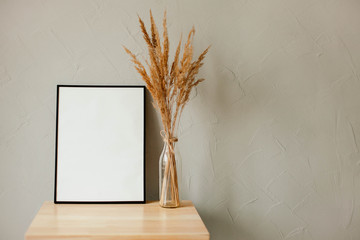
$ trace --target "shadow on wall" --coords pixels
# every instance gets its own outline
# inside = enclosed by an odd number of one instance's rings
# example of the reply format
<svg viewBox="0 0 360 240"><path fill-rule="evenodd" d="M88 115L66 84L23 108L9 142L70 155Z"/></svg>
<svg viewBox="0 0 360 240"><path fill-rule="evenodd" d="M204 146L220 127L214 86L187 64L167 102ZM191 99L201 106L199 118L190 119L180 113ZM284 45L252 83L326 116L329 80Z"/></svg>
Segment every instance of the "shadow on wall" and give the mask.
<svg viewBox="0 0 360 240"><path fill-rule="evenodd" d="M145 155L146 181L146 200L150 201L159 200L159 186L158 181L159 166L158 168L160 154L162 149L162 141L159 133L161 127L158 113L154 108L152 104L153 101L150 92L146 89L145 96L146 105L145 103L146 121L145 125L146 129L145 135L146 145Z"/></svg>

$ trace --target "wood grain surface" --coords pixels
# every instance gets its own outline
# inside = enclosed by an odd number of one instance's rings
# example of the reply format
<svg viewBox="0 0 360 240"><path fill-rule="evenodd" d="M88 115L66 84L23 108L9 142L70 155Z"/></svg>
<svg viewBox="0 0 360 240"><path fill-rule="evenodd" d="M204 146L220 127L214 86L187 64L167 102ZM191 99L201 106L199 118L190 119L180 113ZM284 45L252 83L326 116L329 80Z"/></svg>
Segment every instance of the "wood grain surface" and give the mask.
<svg viewBox="0 0 360 240"><path fill-rule="evenodd" d="M209 234L205 226L191 201L181 201L181 207L172 209L161 208L158 202L153 202L145 204L56 204L49 202L44 203L25 234L25 239L29 240L78 239L104 240L127 239L131 240L134 239L160 240L169 239L185 239L189 240L202 239L200 240L209 239Z"/></svg>

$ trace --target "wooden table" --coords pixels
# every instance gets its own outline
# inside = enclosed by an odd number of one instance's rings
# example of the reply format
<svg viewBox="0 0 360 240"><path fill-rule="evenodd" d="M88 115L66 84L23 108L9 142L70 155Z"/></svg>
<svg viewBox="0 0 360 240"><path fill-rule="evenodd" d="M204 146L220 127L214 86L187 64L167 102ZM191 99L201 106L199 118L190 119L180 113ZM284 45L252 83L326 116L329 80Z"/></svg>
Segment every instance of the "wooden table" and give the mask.
<svg viewBox="0 0 360 240"><path fill-rule="evenodd" d="M32 222L25 235L25 239L30 240L59 240L70 239L83 240L88 239L95 240L136 239L157 240L172 239L200 240L209 239L209 234L206 228L191 201L182 201L180 208L170 209L161 208L158 202L154 202L145 204L55 204L52 202L45 202Z"/></svg>

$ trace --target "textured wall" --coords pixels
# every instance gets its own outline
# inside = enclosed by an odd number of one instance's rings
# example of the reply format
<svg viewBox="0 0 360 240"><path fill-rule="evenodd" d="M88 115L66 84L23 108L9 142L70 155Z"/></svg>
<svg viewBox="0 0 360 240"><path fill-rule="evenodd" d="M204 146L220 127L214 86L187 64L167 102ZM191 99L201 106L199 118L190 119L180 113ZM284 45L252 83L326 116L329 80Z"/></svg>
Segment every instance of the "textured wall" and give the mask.
<svg viewBox="0 0 360 240"><path fill-rule="evenodd" d="M52 199L54 170L56 84L142 84L121 47L123 43L142 57L146 53L135 14L146 17L151 7L159 23L164 9L168 10L170 42L173 50L181 32L187 33L194 23L197 30L194 43L196 56L210 43L212 47L200 75L208 80L197 89L184 112L179 133L178 147L182 157L182 197L193 200L213 239L323 240L360 239L360 49L360 2L355 0L296 0L160 1L97 1L78 0L72 1L0 0L0 240L20 240L43 201ZM157 162L162 143L158 133L160 129L158 116L153 110L148 96L147 147L148 199L157 198Z"/></svg>

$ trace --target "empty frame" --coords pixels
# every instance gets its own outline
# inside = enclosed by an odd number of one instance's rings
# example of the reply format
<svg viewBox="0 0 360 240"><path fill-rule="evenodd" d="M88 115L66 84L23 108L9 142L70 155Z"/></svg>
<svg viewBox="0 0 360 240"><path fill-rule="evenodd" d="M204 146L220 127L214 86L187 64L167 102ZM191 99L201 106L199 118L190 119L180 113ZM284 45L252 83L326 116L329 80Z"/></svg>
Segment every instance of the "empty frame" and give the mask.
<svg viewBox="0 0 360 240"><path fill-rule="evenodd" d="M119 202L134 203L145 203L145 161L144 157L145 141L145 109L144 102L145 87L141 86L87 86L57 85L57 127L55 181L55 190L54 199L55 203L115 203Z"/></svg>

